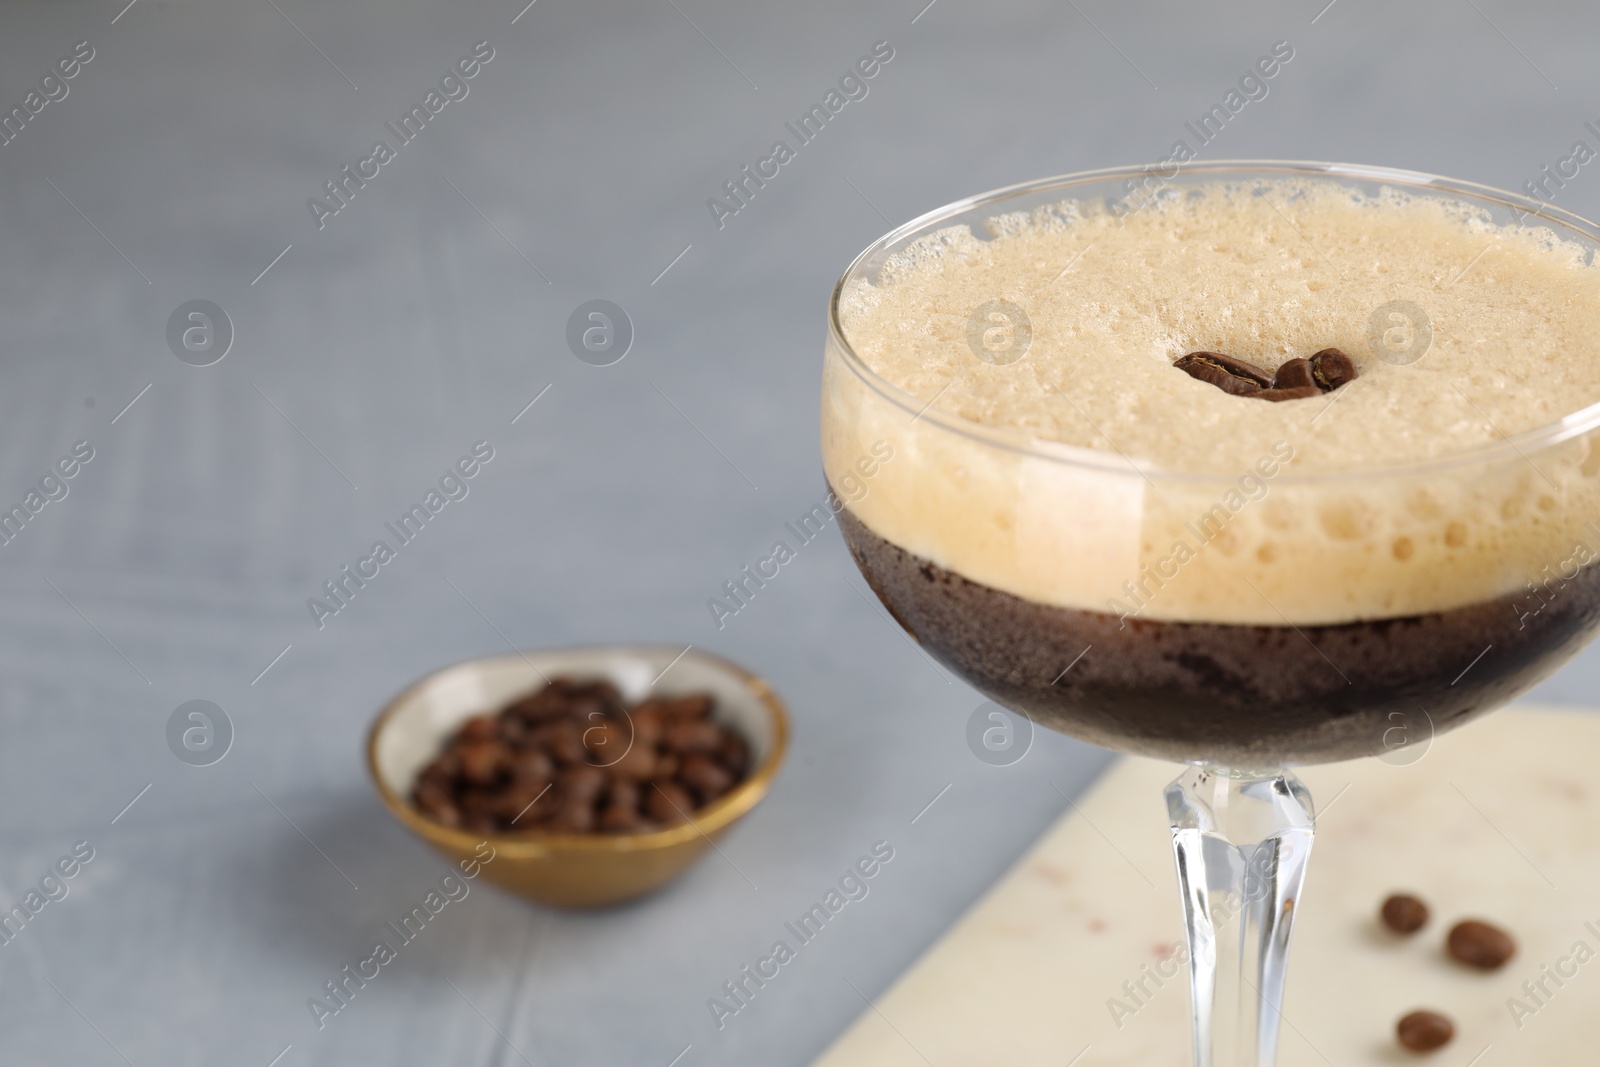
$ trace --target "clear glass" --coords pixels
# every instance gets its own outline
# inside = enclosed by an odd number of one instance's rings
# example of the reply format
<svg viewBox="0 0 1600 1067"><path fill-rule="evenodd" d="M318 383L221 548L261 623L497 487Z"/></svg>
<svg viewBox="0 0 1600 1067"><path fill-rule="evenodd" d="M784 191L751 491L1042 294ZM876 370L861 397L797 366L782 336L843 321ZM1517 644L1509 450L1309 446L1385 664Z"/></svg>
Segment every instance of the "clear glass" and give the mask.
<svg viewBox="0 0 1600 1067"><path fill-rule="evenodd" d="M1168 787L1166 794L1190 956L1194 1057L1197 1067L1269 1067L1275 1060L1289 943L1314 835L1314 815L1308 791L1288 772L1249 773L1217 769L1194 765Z"/></svg>
<svg viewBox="0 0 1600 1067"><path fill-rule="evenodd" d="M1190 949L1196 1065L1268 1067L1274 1062L1287 952L1315 827L1311 798L1286 767L1366 756L1404 763L1416 744L1504 703L1559 667L1600 625L1600 403L1571 412L1539 428L1420 462L1307 473L1283 470L1271 480L1269 506L1251 511L1184 566L1205 585L1241 592L1171 614L1116 613L1111 606L1162 591L1160 551L1240 484L1238 472L1175 471L1119 454L1039 440L973 423L876 375L848 344L840 305L861 282L875 283L913 243L954 226L988 240L1020 212L1048 216L1064 200L1105 205L1113 217L1202 183L1331 182L1372 197L1394 190L1474 210L1489 237L1499 227L1541 227L1581 250L1587 267L1600 243L1596 225L1516 194L1405 171L1324 163L1224 161L1169 171L1138 168L1071 175L1004 189L941 208L887 234L857 257L834 290L823 380L822 443L825 474L842 505L839 525L863 574L893 615L926 650L991 698L1068 734L1106 747L1190 765L1166 792ZM1270 567L1255 567L1283 545L1278 518L1382 518L1381 534L1320 546L1318 564L1336 569L1355 594L1393 605L1378 615L1327 621ZM1427 554L1431 580L1407 585L1405 568L1373 564L1374 544L1399 560ZM1490 523L1515 537L1479 535ZM1019 583L1045 596L1017 595Z"/></svg>

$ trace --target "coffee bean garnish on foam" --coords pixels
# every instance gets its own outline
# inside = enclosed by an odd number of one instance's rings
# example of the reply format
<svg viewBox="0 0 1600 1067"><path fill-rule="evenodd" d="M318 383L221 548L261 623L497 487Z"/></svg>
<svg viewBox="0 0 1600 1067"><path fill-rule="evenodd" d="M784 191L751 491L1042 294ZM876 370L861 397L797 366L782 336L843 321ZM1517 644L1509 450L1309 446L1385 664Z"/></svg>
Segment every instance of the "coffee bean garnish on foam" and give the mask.
<svg viewBox="0 0 1600 1067"><path fill-rule="evenodd" d="M1326 348L1307 358L1290 359L1274 373L1252 363L1220 353L1203 351L1187 354L1175 362L1174 366L1200 381L1207 382L1232 395L1278 402L1318 396L1336 389L1358 377L1353 360L1337 348Z"/></svg>
<svg viewBox="0 0 1600 1067"><path fill-rule="evenodd" d="M1273 374L1258 366L1220 353L1200 351L1188 354L1177 361L1174 365L1196 379L1207 382L1233 395L1250 395L1274 386Z"/></svg>
<svg viewBox="0 0 1600 1067"><path fill-rule="evenodd" d="M1311 368L1316 384L1325 391L1332 391L1353 380L1357 377L1358 372L1351 358L1336 348L1327 348L1311 356Z"/></svg>

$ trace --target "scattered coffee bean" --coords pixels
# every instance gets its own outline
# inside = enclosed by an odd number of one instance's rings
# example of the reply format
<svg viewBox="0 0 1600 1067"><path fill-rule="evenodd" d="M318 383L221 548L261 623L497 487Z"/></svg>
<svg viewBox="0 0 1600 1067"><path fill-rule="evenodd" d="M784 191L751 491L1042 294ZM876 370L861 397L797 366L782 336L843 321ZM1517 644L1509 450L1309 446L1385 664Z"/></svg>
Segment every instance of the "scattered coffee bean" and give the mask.
<svg viewBox="0 0 1600 1067"><path fill-rule="evenodd" d="M1337 348L1326 348L1311 356L1311 368L1317 384L1329 392L1357 378L1357 370L1351 358Z"/></svg>
<svg viewBox="0 0 1600 1067"><path fill-rule="evenodd" d="M1402 1046L1413 1051L1430 1051L1440 1048L1452 1040L1455 1030L1454 1024L1448 1017L1432 1011L1418 1010L1408 1014L1398 1021L1396 1029L1397 1039Z"/></svg>
<svg viewBox="0 0 1600 1067"><path fill-rule="evenodd" d="M516 831L639 833L677 823L738 785L749 771L749 747L745 739L713 718L714 700L707 694L648 699L630 710L612 684L555 677L547 686L509 702L499 713L468 718L418 777L410 799L424 814L445 825L485 833Z"/></svg>
<svg viewBox="0 0 1600 1067"><path fill-rule="evenodd" d="M1233 395L1250 395L1272 385L1273 377L1271 373L1251 363L1216 352L1195 352L1184 356L1175 362L1174 366L1195 378L1213 385Z"/></svg>
<svg viewBox="0 0 1600 1067"><path fill-rule="evenodd" d="M1274 377L1272 388L1282 390L1317 386L1310 360L1303 358L1293 358L1279 367Z"/></svg>
<svg viewBox="0 0 1600 1067"><path fill-rule="evenodd" d="M1380 914L1385 927L1397 933L1409 935L1420 929L1428 922L1429 910L1425 903L1413 895L1398 893L1390 895L1383 903Z"/></svg>
<svg viewBox="0 0 1600 1067"><path fill-rule="evenodd" d="M1515 944L1510 935L1494 925L1478 920L1466 920L1456 924L1447 935L1447 948L1451 957L1465 965L1484 970L1494 970L1504 965L1515 953Z"/></svg>

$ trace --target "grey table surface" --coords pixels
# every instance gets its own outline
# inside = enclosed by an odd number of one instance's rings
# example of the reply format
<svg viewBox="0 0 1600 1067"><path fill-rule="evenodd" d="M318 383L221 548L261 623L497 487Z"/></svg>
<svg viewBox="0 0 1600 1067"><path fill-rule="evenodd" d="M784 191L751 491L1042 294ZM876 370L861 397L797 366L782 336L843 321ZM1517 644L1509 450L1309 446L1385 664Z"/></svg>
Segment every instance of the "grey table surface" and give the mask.
<svg viewBox="0 0 1600 1067"><path fill-rule="evenodd" d="M95 857L0 953L0 1063L11 1064L630 1064L805 1064L977 897L1106 765L1109 755L1052 734L1007 769L980 764L963 740L978 695L927 662L871 603L831 531L719 630L704 603L822 495L815 427L825 296L842 265L888 225L973 192L1041 175L1157 158L1277 40L1295 57L1206 150L1207 155L1374 161L1517 188L1568 152L1600 115L1599 8L1573 2L1312 0L1213 4L938 0L871 4L422 0L100 0L0 7L0 105L16 107L81 40L94 54L0 151L0 499L19 502L58 457L87 440L95 457L0 553L0 906L9 907L79 840ZM360 751L370 716L404 682L451 661L507 648L634 639L697 645L765 673L788 700L797 726L791 759L769 801L687 877L648 901L594 915L548 912L479 885L319 1031L306 1001L428 890L442 864L385 815L367 784ZM869 893L721 1029L705 1003L878 839L896 850ZM305 604L478 439L496 453L461 499L320 629ZM816 140L720 227L706 204L880 40L894 56ZM320 229L308 204L482 40L493 60ZM594 297L622 305L637 333L625 360L603 369L578 361L564 341L568 315ZM207 368L179 362L165 340L169 316L193 298L223 306L235 330L227 357ZM225 760L186 766L167 747L168 716L194 698L223 707L236 734ZM1600 652L1586 651L1536 695L1582 703L1600 676ZM1600 210L1600 179L1580 172L1557 201L1582 213Z"/></svg>

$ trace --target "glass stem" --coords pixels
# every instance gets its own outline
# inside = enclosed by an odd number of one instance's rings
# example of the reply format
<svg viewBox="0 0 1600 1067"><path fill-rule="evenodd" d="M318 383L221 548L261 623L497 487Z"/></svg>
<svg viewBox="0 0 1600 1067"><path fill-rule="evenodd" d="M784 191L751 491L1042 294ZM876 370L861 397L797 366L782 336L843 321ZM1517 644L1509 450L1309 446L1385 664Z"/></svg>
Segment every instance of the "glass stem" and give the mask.
<svg viewBox="0 0 1600 1067"><path fill-rule="evenodd" d="M1195 1067L1271 1067L1275 1064L1289 940L1314 835L1314 815L1309 791L1288 771L1240 771L1195 764L1165 790L1176 865L1183 898L1192 994Z"/></svg>

